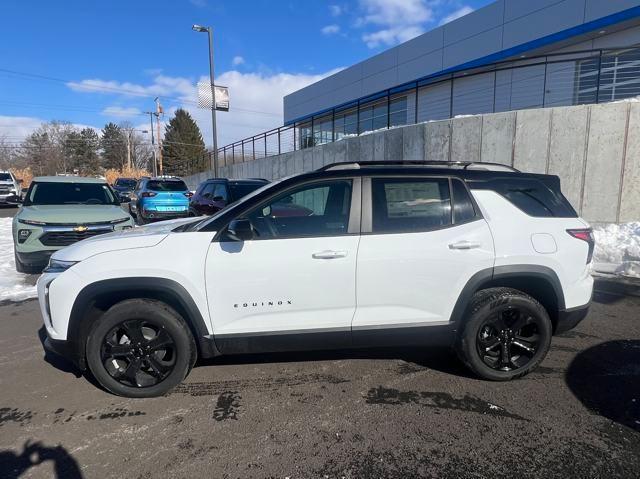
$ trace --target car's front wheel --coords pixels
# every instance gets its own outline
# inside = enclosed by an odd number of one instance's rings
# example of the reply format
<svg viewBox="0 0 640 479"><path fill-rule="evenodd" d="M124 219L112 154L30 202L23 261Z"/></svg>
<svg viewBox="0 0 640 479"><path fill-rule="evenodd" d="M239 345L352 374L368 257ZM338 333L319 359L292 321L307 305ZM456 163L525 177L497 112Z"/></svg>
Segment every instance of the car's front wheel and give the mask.
<svg viewBox="0 0 640 479"><path fill-rule="evenodd" d="M113 306L93 325L86 342L86 355L89 368L93 375L104 388L117 395L134 398L162 396L184 379L195 362L196 356L196 346L192 335L181 316L171 308L162 302L146 299L134 299L122 301Z"/></svg>
<svg viewBox="0 0 640 479"><path fill-rule="evenodd" d="M477 375L485 379L503 381L522 377L537 367L545 357L549 349L552 336L552 324L545 308L536 300L523 292L508 288L491 288L477 292L472 299L469 315L459 335L456 349L461 360Z"/></svg>

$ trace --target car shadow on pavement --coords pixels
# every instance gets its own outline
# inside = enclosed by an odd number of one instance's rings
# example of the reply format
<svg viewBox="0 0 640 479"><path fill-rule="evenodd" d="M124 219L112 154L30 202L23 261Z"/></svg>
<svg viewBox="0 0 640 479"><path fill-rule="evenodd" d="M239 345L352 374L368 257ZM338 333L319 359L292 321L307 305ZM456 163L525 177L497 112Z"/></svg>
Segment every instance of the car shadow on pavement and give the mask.
<svg viewBox="0 0 640 479"><path fill-rule="evenodd" d="M565 377L567 384L572 392L584 405L595 413L640 432L640 340L615 340L601 343L586 350L577 355L569 366Z"/></svg>
<svg viewBox="0 0 640 479"><path fill-rule="evenodd" d="M199 360L197 366L231 365L250 364L279 363L308 362L344 360L400 360L408 364L398 366L399 372L417 372L428 369L471 379L477 379L463 365L450 348L431 348L427 350L419 348L393 348L369 348L341 350L330 350L250 354L221 356L215 358Z"/></svg>
<svg viewBox="0 0 640 479"><path fill-rule="evenodd" d="M40 442L31 443L28 441L24 444L22 452L10 450L4 450L0 451L0 473L3 478L11 479L18 478L25 474L31 469L45 462L52 461L54 472L53 478L77 479L83 477L81 470L77 462L68 452L65 448L59 445L51 447L45 446Z"/></svg>

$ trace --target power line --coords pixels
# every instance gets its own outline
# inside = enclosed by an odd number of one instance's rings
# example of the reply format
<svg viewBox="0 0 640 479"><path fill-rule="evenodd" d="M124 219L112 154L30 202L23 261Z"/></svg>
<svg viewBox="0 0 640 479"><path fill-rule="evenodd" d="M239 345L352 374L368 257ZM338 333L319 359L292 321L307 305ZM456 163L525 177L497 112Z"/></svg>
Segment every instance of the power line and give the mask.
<svg viewBox="0 0 640 479"><path fill-rule="evenodd" d="M62 83L73 89L70 85L74 85L76 89L83 90L89 92L112 92L135 96L151 98L159 97L165 100L173 100L177 103L198 106L198 102L178 97L167 96L159 95L155 93L145 93L140 91L102 85L95 85L43 75L36 74L1 68L0 72L36 80L47 81ZM272 112L238 108L232 110L250 113L262 114L281 118L280 114Z"/></svg>

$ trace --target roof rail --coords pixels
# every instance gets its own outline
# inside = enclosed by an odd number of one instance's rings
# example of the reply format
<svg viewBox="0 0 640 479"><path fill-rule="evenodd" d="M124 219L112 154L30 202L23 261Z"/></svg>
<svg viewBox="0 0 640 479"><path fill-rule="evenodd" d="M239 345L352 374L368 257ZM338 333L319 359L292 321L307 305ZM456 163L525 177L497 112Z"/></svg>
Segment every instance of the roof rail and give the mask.
<svg viewBox="0 0 640 479"><path fill-rule="evenodd" d="M417 160L402 160L398 161L374 161L352 162L339 162L326 165L315 171L325 171L345 169L356 169L367 166L442 166L459 167L463 169L469 169L469 167L497 167L506 169L510 171L519 173L520 171L511 166L492 162L469 162L455 161Z"/></svg>

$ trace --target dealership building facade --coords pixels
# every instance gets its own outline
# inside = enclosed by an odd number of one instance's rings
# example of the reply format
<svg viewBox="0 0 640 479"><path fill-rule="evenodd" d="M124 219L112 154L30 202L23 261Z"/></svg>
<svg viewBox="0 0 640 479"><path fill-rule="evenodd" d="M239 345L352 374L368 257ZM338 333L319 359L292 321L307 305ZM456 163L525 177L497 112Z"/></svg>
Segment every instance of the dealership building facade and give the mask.
<svg viewBox="0 0 640 479"><path fill-rule="evenodd" d="M297 150L376 130L459 116L527 109L608 102L640 95L640 0L500 0L292 93L284 98L284 127L277 131L277 153L274 145L275 131L264 134L264 155L260 146L256 151L256 137L251 139L254 157ZM244 159L248 150L242 141Z"/></svg>

